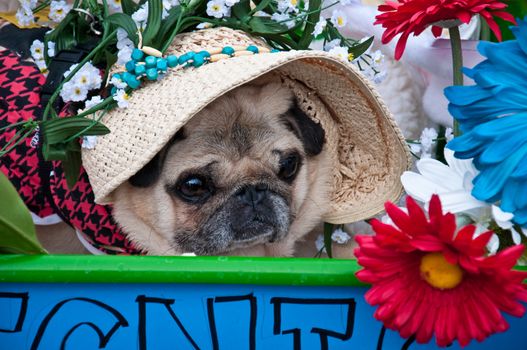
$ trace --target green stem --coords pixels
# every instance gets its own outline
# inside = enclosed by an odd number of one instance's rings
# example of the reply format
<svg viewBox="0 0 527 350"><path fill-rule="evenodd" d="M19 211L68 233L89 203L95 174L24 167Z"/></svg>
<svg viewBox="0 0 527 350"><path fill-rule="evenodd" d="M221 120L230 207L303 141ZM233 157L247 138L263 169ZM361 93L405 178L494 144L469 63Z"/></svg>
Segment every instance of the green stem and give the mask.
<svg viewBox="0 0 527 350"><path fill-rule="evenodd" d="M34 14L40 11L50 5L51 1L52 0L47 0L49 1L46 1L41 4L34 9L33 8L33 12Z"/></svg>
<svg viewBox="0 0 527 350"><path fill-rule="evenodd" d="M42 120L44 121L46 120L52 106L59 94L64 84L67 82L90 60L102 49L106 46L107 43L114 39L116 35L117 30L114 30L110 35L99 43L73 70L61 83L55 91L51 97L44 111Z"/></svg>
<svg viewBox="0 0 527 350"><path fill-rule="evenodd" d="M452 50L453 74L453 84L459 86L463 85L463 72L462 74L463 60L461 42L459 28L460 27L457 26L449 28L450 39ZM461 134L458 122L454 119L454 136L456 137Z"/></svg>

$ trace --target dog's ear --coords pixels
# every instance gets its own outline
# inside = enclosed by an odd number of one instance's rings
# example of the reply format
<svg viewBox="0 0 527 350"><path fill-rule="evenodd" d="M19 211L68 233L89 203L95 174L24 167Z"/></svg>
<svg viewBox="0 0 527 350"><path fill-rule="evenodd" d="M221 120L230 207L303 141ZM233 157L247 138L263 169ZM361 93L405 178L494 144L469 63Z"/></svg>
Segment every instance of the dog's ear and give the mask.
<svg viewBox="0 0 527 350"><path fill-rule="evenodd" d="M289 111L284 116L286 125L302 142L305 151L308 156L313 156L317 155L322 151L325 140L325 132L321 125L316 123L300 109L295 101Z"/></svg>
<svg viewBox="0 0 527 350"><path fill-rule="evenodd" d="M144 188L152 185L158 180L160 175L169 149L177 141L184 139L184 134L183 129L180 129L170 140L164 148L159 152L140 170L128 180L131 185L136 187L140 187Z"/></svg>

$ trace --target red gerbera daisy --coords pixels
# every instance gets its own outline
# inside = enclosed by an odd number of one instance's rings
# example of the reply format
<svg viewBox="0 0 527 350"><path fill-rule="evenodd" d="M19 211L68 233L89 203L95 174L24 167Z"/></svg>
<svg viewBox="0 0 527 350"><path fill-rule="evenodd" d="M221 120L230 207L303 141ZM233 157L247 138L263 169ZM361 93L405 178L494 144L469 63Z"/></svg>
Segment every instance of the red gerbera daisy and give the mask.
<svg viewBox="0 0 527 350"><path fill-rule="evenodd" d="M492 333L506 331L508 325L501 311L521 318L526 308L518 301L527 301L527 287L521 283L527 276L527 272L511 270L524 250L522 245L511 247L492 256L485 256L485 247L492 235L490 231L474 238L475 225L465 226L456 232L455 216L450 213L443 214L439 197L433 195L429 208L429 219L411 197L407 199L408 215L392 203L385 203L386 211L397 227L373 219L372 224L376 236L357 236L358 247L355 252L359 263L365 268L357 273L357 278L373 286L365 295L367 303L379 306L374 316L384 323L386 327L398 331L404 339L414 335L418 343L427 343L435 334L437 345L447 346L457 339L463 347L473 339L481 341Z"/></svg>
<svg viewBox="0 0 527 350"><path fill-rule="evenodd" d="M458 20L464 23L468 23L472 16L479 14L487 23L498 39L501 41L501 33L499 27L493 18L495 16L515 24L514 16L502 10L508 6L502 2L494 0L398 0L398 2L392 1L386 1L384 5L379 5L378 10L385 13L377 15L375 24L380 24L386 29L382 37L382 43L385 44L392 40L397 34L402 33L395 50L395 59L399 59L402 55L404 51L408 37L412 33L416 36L422 33L428 26L432 25L432 32L436 37L441 34L442 28L434 24L438 22L452 20Z"/></svg>

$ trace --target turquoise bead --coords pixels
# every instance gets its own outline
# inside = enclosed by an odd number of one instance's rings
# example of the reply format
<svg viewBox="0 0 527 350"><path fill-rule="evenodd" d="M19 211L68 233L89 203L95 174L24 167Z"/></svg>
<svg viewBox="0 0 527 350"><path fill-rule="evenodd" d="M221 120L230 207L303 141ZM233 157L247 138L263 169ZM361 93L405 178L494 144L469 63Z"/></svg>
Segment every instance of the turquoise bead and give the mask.
<svg viewBox="0 0 527 350"><path fill-rule="evenodd" d="M145 58L146 68L152 68L156 67L156 64L157 58L153 56L148 56Z"/></svg>
<svg viewBox="0 0 527 350"><path fill-rule="evenodd" d="M156 68L150 68L146 71L146 75L149 80L156 80L158 76L158 73Z"/></svg>
<svg viewBox="0 0 527 350"><path fill-rule="evenodd" d="M178 62L178 57L174 55L169 55L167 58L167 62L169 67L172 68L177 66Z"/></svg>
<svg viewBox="0 0 527 350"><path fill-rule="evenodd" d="M124 72L126 73L123 73L123 78L124 82L126 82L128 86L134 89L138 88L140 84L140 81L136 79L135 75L132 74L128 72Z"/></svg>
<svg viewBox="0 0 527 350"><path fill-rule="evenodd" d="M136 76L139 76L145 73L146 69L145 65L141 64L139 64L135 66L135 71L134 71Z"/></svg>
<svg viewBox="0 0 527 350"><path fill-rule="evenodd" d="M115 95L117 91L117 89L114 85L111 89L111 95Z"/></svg>
<svg viewBox="0 0 527 350"><path fill-rule="evenodd" d="M198 54L206 58L210 57L211 56L209 52L205 50L201 51Z"/></svg>
<svg viewBox="0 0 527 350"><path fill-rule="evenodd" d="M193 58L195 54L194 52L187 52L179 57L178 63L181 64L185 64L185 63Z"/></svg>
<svg viewBox="0 0 527 350"><path fill-rule="evenodd" d="M233 55L235 51L234 48L230 47L231 46L227 46L223 48L222 51L223 54L230 55L232 56Z"/></svg>
<svg viewBox="0 0 527 350"><path fill-rule="evenodd" d="M273 49L269 52L274 53L280 52L281 51L277 49Z"/></svg>
<svg viewBox="0 0 527 350"><path fill-rule="evenodd" d="M133 51L131 56L133 60L138 61L142 60L142 59L144 55L143 51L142 51L139 49L135 48Z"/></svg>
<svg viewBox="0 0 527 350"><path fill-rule="evenodd" d="M193 66L195 67L199 67L205 63L205 58L204 56L200 54L195 54L193 58Z"/></svg>
<svg viewBox="0 0 527 350"><path fill-rule="evenodd" d="M111 78L114 78L118 80L122 80L121 74L117 73L113 74Z"/></svg>
<svg viewBox="0 0 527 350"><path fill-rule="evenodd" d="M135 67L136 63L134 60L131 60L127 62L125 66L127 71L132 73L133 72L135 71Z"/></svg>
<svg viewBox="0 0 527 350"><path fill-rule="evenodd" d="M247 51L253 52L255 54L259 53L259 50L257 46L251 45L247 47Z"/></svg>
<svg viewBox="0 0 527 350"><path fill-rule="evenodd" d="M164 72L167 70L167 60L163 58L158 58L157 61L157 70L160 70Z"/></svg>

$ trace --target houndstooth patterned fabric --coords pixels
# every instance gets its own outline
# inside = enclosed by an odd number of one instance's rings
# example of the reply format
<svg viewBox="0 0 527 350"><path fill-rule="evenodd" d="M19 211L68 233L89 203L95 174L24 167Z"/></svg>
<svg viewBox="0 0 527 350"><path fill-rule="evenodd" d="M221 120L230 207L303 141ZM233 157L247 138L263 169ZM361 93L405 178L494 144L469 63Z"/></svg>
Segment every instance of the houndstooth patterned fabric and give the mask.
<svg viewBox="0 0 527 350"><path fill-rule="evenodd" d="M102 252L109 254L141 254L126 238L113 219L111 206L95 204L93 192L84 169L82 169L77 184L70 190L59 162L48 162L44 160L40 151L39 131L32 136L26 139L5 156L0 158L0 169L11 181L30 210L41 218L57 213L63 220L83 234L87 241ZM22 60L18 55L8 50L0 50L0 129L10 124L39 118L42 111L40 100L41 86L45 83L45 78L34 63ZM15 135L16 130L10 129L6 131L0 131L0 149Z"/></svg>

